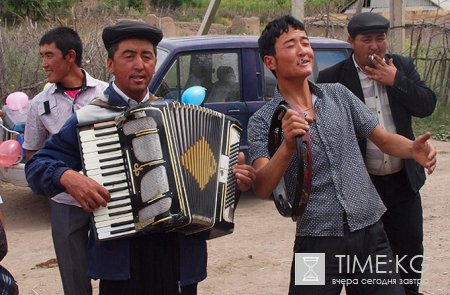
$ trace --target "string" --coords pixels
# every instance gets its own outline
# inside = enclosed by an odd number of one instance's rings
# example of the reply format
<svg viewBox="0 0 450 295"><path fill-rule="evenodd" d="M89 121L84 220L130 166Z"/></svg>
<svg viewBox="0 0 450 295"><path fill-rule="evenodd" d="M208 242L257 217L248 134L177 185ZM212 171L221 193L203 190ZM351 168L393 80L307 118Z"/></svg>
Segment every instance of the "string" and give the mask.
<svg viewBox="0 0 450 295"><path fill-rule="evenodd" d="M312 106L304 110L303 111L303 112L305 119L308 115L307 111L313 109L314 105L312 105Z"/></svg>

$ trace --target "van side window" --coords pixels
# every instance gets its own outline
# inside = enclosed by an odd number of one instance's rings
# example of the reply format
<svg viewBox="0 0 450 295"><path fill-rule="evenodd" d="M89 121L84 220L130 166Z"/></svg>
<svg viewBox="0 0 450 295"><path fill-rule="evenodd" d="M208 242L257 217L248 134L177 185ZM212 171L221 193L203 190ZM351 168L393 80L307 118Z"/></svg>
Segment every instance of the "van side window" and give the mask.
<svg viewBox="0 0 450 295"><path fill-rule="evenodd" d="M340 62L348 57L348 51L344 49L340 50L324 49L318 49L314 51L315 57L315 67L318 67L315 70L314 74L313 81L315 81L319 72L323 70Z"/></svg>
<svg viewBox="0 0 450 295"><path fill-rule="evenodd" d="M155 94L163 97L167 99L181 100L181 96L184 90L192 86L203 86L206 90L206 103L240 101L241 97L239 83L240 79L239 72L238 54L234 52L226 53L201 53L189 54L178 57L176 61L171 66Z"/></svg>
<svg viewBox="0 0 450 295"><path fill-rule="evenodd" d="M276 86L276 79L272 72L265 66L264 67L264 88L265 86L264 94L264 98L267 102L268 101L273 99Z"/></svg>
<svg viewBox="0 0 450 295"><path fill-rule="evenodd" d="M231 102L241 100L240 83L239 84L240 78L239 63L238 54L235 52L229 52L225 53L220 53L212 54L212 75L211 79L212 83L211 88L207 88L207 94L206 103Z"/></svg>
<svg viewBox="0 0 450 295"><path fill-rule="evenodd" d="M200 86L204 87L208 90L212 84L212 54L193 54L191 55L187 55L180 58L183 62L181 63L182 67L180 69L183 75L181 77L181 85L183 85L182 89L186 89L193 86ZM185 77L188 80L184 80Z"/></svg>

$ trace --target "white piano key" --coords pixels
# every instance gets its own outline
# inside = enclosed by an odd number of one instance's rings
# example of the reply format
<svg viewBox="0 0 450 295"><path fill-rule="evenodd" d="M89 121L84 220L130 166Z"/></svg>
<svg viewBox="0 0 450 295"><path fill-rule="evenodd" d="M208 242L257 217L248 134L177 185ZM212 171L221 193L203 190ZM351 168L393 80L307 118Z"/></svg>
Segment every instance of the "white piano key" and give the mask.
<svg viewBox="0 0 450 295"><path fill-rule="evenodd" d="M118 170L118 172L114 174L106 175L102 175L100 169L96 169L97 172L100 172L100 173L91 174L93 173L91 169L91 171L88 171L88 176L93 179L97 181L99 183L103 185L105 183L115 181L126 180L126 175L123 168L121 169L123 170Z"/></svg>
<svg viewBox="0 0 450 295"><path fill-rule="evenodd" d="M117 133L104 133L103 135L99 134L98 136L95 136L95 134L88 135L86 136L80 135L80 142L85 144L89 144L90 143L95 144L96 142L100 142L106 140L113 140L118 138L118 137Z"/></svg>
<svg viewBox="0 0 450 295"><path fill-rule="evenodd" d="M92 170L98 169L102 166L113 164L122 164L123 167L124 165L123 157L122 159L120 155L120 158L118 159L111 158L111 159L100 162L98 159L93 159L88 161L90 162L85 162L85 168L87 171Z"/></svg>
<svg viewBox="0 0 450 295"><path fill-rule="evenodd" d="M104 186L109 192L122 191L128 191L128 185L125 181L124 183L108 185L104 185Z"/></svg>
<svg viewBox="0 0 450 295"><path fill-rule="evenodd" d="M111 226L99 228L96 228L97 234L101 234L110 233L113 231L122 230L126 229L129 230L134 230L135 228L134 224L127 224L118 226L111 227Z"/></svg>
<svg viewBox="0 0 450 295"><path fill-rule="evenodd" d="M106 233L99 234L98 237L99 240L102 240L114 237L118 237L127 235L132 234L136 232L136 230L132 230L124 232L114 234Z"/></svg>
<svg viewBox="0 0 450 295"><path fill-rule="evenodd" d="M125 166L121 165L119 166L113 167L101 169L102 168L94 169L86 171L87 176L91 177L92 176L97 175L101 175L107 173L116 173L114 172L118 173L116 174L123 173L124 167Z"/></svg>
<svg viewBox="0 0 450 295"><path fill-rule="evenodd" d="M131 203L131 199L127 198L129 199L110 200L107 204L107 208L110 208L119 206L123 206L130 205Z"/></svg>
<svg viewBox="0 0 450 295"><path fill-rule="evenodd" d="M94 217L98 217L104 215L109 215L109 217L112 217L111 214L117 214L117 216L125 215L126 214L130 212L126 212L132 210L131 205L127 205L127 206L111 209L107 207L101 207L94 211L93 213ZM123 212L122 214L118 214L116 213L121 213L119 212Z"/></svg>
<svg viewBox="0 0 450 295"><path fill-rule="evenodd" d="M111 216L105 215L95 216L94 219L95 227L98 228L108 226L119 223L124 222L133 221L133 214L131 213L127 213L123 215Z"/></svg>
<svg viewBox="0 0 450 295"><path fill-rule="evenodd" d="M99 137L95 140L85 141L81 141L82 147L99 146L107 146L108 143L119 141L119 135L117 134L110 135L112 136Z"/></svg>
<svg viewBox="0 0 450 295"><path fill-rule="evenodd" d="M90 161L94 161L96 160L100 162L101 159L103 161L112 158L114 158L120 156L122 157L122 151L118 150L107 153L105 153L91 152L92 153L83 154L83 160L84 158L85 162Z"/></svg>
<svg viewBox="0 0 450 295"><path fill-rule="evenodd" d="M94 129L84 130L79 132L79 136L82 142L90 141L92 140L96 140L100 138L106 138L110 137L117 136L117 129L114 125L113 127L104 128L95 130Z"/></svg>
<svg viewBox="0 0 450 295"><path fill-rule="evenodd" d="M87 145L82 145L83 153L90 153L95 152L98 154L103 154L98 151L109 149L115 149L120 150L121 146L120 147L120 143L113 141L115 142L111 142L111 144L103 146L100 146L100 147L95 144Z"/></svg>
<svg viewBox="0 0 450 295"><path fill-rule="evenodd" d="M127 190L119 191L110 193L111 197L110 201L112 201L126 197L126 198L130 199L128 188Z"/></svg>

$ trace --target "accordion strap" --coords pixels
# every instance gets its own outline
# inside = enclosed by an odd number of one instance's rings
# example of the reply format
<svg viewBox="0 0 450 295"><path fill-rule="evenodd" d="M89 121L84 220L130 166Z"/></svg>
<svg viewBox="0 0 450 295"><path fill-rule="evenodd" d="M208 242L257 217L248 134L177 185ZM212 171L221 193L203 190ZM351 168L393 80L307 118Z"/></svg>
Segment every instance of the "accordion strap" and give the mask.
<svg viewBox="0 0 450 295"><path fill-rule="evenodd" d="M129 106L117 106L108 104L107 102L99 98L96 98L92 100L90 104L111 110L119 112L121 112L129 108ZM153 95L149 97L148 103L151 103L157 100L161 99L161 97L158 97L154 95Z"/></svg>
<svg viewBox="0 0 450 295"><path fill-rule="evenodd" d="M98 98L94 99L93 99L90 104L111 110L119 112L126 110L129 107L127 106L117 106L111 105L106 102L105 101Z"/></svg>

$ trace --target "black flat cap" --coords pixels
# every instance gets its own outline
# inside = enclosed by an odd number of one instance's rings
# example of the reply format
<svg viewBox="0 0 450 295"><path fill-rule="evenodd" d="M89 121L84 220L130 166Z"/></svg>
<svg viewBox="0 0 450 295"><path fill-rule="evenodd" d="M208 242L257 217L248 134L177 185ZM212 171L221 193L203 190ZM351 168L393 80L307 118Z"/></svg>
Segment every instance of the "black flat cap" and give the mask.
<svg viewBox="0 0 450 295"><path fill-rule="evenodd" d="M374 13L369 12L365 12L356 15L352 17L348 24L347 29L350 36L354 36L358 34L364 33L375 32L387 32L389 28L389 21L381 15Z"/></svg>
<svg viewBox="0 0 450 295"><path fill-rule="evenodd" d="M105 27L102 34L102 39L107 51L114 44L125 39L134 38L141 38L149 40L156 47L162 39L163 35L161 30L148 24L144 22L132 20L122 20L111 26Z"/></svg>

